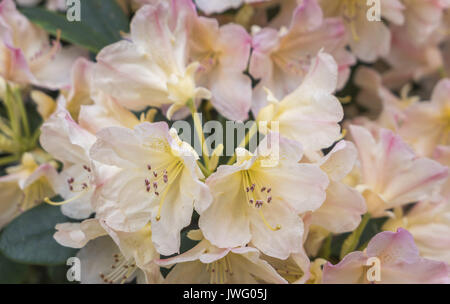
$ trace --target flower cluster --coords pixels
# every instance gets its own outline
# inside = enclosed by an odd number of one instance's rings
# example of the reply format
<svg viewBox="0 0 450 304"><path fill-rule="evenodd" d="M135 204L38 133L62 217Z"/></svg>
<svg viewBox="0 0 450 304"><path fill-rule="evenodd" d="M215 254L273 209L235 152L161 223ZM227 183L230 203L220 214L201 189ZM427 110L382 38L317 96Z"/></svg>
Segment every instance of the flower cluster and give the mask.
<svg viewBox="0 0 450 304"><path fill-rule="evenodd" d="M118 1L130 17L129 33L121 33L123 39L107 45L91 57L81 46L61 44L61 30L51 39L47 32L24 17L12 0L0 2L1 94L7 118L0 119L0 165L8 165L0 183L0 229L41 202L59 207L71 222L57 223L54 238L60 245L79 249L77 256L81 262L81 283L250 283L450 283L450 78L450 0L378 0L372 7L363 0L151 0ZM223 141L211 142L206 124L215 120L223 129L226 121L237 125L252 122L246 134L235 140L233 130L225 135L234 139L225 146ZM43 122L36 130L31 127L23 100L29 96ZM48 0L47 7L64 11L64 4ZM178 127L182 121L193 128L187 131ZM35 1L21 1L20 5L33 5Z"/></svg>

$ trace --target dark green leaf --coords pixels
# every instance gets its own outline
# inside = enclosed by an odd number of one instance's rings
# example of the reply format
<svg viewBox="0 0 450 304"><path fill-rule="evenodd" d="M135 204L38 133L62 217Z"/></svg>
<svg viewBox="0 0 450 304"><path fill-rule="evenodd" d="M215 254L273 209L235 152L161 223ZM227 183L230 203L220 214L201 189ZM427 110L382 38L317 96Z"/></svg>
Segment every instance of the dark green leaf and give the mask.
<svg viewBox="0 0 450 304"><path fill-rule="evenodd" d="M23 282L28 270L28 266L26 265L16 263L8 259L0 254L0 284L17 284Z"/></svg>
<svg viewBox="0 0 450 304"><path fill-rule="evenodd" d="M64 247L60 245L54 240L53 235L55 232L55 225L59 223L70 222L71 220L62 214L59 207L55 207L46 204L42 204L25 212L10 223L4 230L0 236L0 250L7 258L20 263L40 265L60 265L65 264L68 258L76 255L76 250L71 248Z"/></svg>
<svg viewBox="0 0 450 304"><path fill-rule="evenodd" d="M30 19L30 20L50 33L56 35L58 29L61 30L61 36L63 40L83 47L95 53L99 52L104 46L115 42L121 39L120 31L128 32L128 19L115 0L81 0L81 21L68 22L66 15L46 10L42 7L24 8L20 11Z"/></svg>

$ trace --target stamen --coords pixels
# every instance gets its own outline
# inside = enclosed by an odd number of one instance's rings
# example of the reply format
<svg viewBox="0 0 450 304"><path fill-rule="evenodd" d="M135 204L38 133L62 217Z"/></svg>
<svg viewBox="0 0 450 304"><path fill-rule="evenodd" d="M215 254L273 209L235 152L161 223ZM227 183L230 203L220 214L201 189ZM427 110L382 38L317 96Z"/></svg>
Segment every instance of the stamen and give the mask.
<svg viewBox="0 0 450 304"><path fill-rule="evenodd" d="M279 224L273 227L268 223L264 216L262 212L262 208L264 207L264 203L270 204L272 200L272 196L269 195L272 189L269 187L262 185L261 184L256 177L257 176L252 175L251 171L247 170L243 172L243 180L245 192L246 197L249 204L251 206L258 209L261 217L264 223L271 231L276 231L282 228ZM261 191L257 191L258 188Z"/></svg>
<svg viewBox="0 0 450 304"><path fill-rule="evenodd" d="M182 161L176 161L178 162L174 162L166 168L168 169L164 169L162 178L164 183L162 186L163 190L160 200L158 210L156 217L155 217L157 221L159 221L161 217L161 213L162 207L165 201L165 198L169 190L172 183L169 183L168 171L169 172L171 172L171 182L175 181L177 176L183 170L184 166ZM156 180L153 182L153 186L155 190L154 194L158 197L159 195L160 197L160 192L156 191L159 185L158 184ZM153 171L153 175L156 179L158 175L156 171Z"/></svg>
<svg viewBox="0 0 450 304"><path fill-rule="evenodd" d="M111 283L109 284L120 282L122 284L133 275L136 269L136 265L133 259L126 260L123 255L113 254L114 262L111 266L112 271L108 274L100 273L99 276L105 283Z"/></svg>
<svg viewBox="0 0 450 304"><path fill-rule="evenodd" d="M273 231L277 231L281 229L281 227L278 223L275 227L273 227L269 224L265 218L263 213L262 210L259 210L259 213L263 221L266 226L267 227L271 230Z"/></svg>
<svg viewBox="0 0 450 304"><path fill-rule="evenodd" d="M223 258L213 262L206 265L206 271L210 273L210 284L223 284L228 282L230 277L234 274L233 273L229 256L228 255L224 257Z"/></svg>
<svg viewBox="0 0 450 304"><path fill-rule="evenodd" d="M57 202L51 201L49 197L45 197L44 200L45 203L55 206L60 206L69 203L78 199L86 194L88 189L87 184L85 188L80 193L69 199L59 202Z"/></svg>

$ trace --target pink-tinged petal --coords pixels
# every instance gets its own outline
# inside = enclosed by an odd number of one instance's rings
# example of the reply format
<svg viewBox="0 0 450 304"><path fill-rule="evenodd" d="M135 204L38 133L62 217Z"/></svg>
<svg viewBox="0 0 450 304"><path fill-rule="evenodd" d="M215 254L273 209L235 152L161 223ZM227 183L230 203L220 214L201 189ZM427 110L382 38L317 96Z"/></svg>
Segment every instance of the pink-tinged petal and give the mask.
<svg viewBox="0 0 450 304"><path fill-rule="evenodd" d="M278 203L277 205L274 205L267 209L263 208L261 210L267 223L273 227L280 225L280 229L276 231L270 230L263 220L259 209L253 209L249 210L250 224L252 236L252 244L262 252L269 256L278 258L283 260L288 258L290 254L302 252L302 242L304 229L302 220L296 213L294 210L285 204Z"/></svg>
<svg viewBox="0 0 450 304"><path fill-rule="evenodd" d="M224 53L220 59L220 63L223 67L221 68L229 68L235 70L236 73L243 73L247 67L248 61L249 59L252 40L250 36L247 32L242 26L235 24L228 24L221 27L220 26L218 44L219 44Z"/></svg>
<svg viewBox="0 0 450 304"><path fill-rule="evenodd" d="M160 106L159 101L167 99L167 95L163 81L158 81L165 79L165 76L159 69L155 68L155 63L148 61L144 53L137 50L131 42L127 41L121 41L104 48L97 56L97 63L94 69L93 85L107 92L121 102L121 104L127 108L134 110L143 110L147 105Z"/></svg>
<svg viewBox="0 0 450 304"><path fill-rule="evenodd" d="M424 103L418 103L411 106L405 111L405 119L398 133L407 141L413 145L418 154L425 156L430 156L437 145L446 140L446 138L450 138L450 135L445 135L442 131L442 126L439 121L439 108L436 108L433 104L422 102Z"/></svg>
<svg viewBox="0 0 450 304"><path fill-rule="evenodd" d="M247 118L251 103L251 78L243 74L246 69L250 54L251 42L251 38L244 28L236 24L228 24L219 28L218 20L201 17L195 20L193 31L195 34L190 42L190 60L199 62L200 64L196 74L198 83L210 89L212 96L211 102L218 111L227 118L235 120L244 120Z"/></svg>
<svg viewBox="0 0 450 304"><path fill-rule="evenodd" d="M95 136L79 126L72 118L67 110L60 106L59 106L56 112L42 125L41 132L40 143L45 150L50 153L56 158L64 163L81 164L85 164L89 163L89 150L95 141Z"/></svg>
<svg viewBox="0 0 450 304"><path fill-rule="evenodd" d="M442 166L438 162L425 158L417 158L412 150L404 143L400 137L385 129L380 129L380 136L381 148L383 152L383 156L382 161L378 163L380 165L379 170L383 170L379 174L384 174L387 178L384 182L384 187L383 196L394 205L425 199L427 195L431 194L434 189L442 184L448 174L448 169Z"/></svg>
<svg viewBox="0 0 450 304"><path fill-rule="evenodd" d="M431 99L432 104L438 107L443 107L447 106L450 107L450 102L449 98L450 94L450 78L445 78L447 79L443 79L437 83L433 91Z"/></svg>
<svg viewBox="0 0 450 304"><path fill-rule="evenodd" d="M388 55L390 49L391 39L391 34L387 26L381 22L371 22L366 19L365 10L364 12L364 16L358 16L359 19L355 25L359 40L351 39L350 44L352 50L358 58L365 62L374 62L379 57Z"/></svg>
<svg viewBox="0 0 450 304"><path fill-rule="evenodd" d="M26 59L23 53L20 49L10 46L4 42L5 43L4 50L2 56L3 62L5 63L1 70L1 76L7 80L13 81L18 83L25 84L35 82L35 78L32 73L29 67Z"/></svg>
<svg viewBox="0 0 450 304"><path fill-rule="evenodd" d="M376 145L375 140L369 130L363 127L359 126L351 125L350 127L351 135L357 147L362 168L362 172L364 177L364 182L368 184L375 183L376 181L376 167L375 158L371 151Z"/></svg>
<svg viewBox="0 0 450 304"><path fill-rule="evenodd" d="M413 236L406 230L401 228L396 232L385 231L378 234L372 238L367 247L367 256L374 256L378 257L383 265L395 264L399 262L412 263L417 263L420 259L419 252L414 242Z"/></svg>
<svg viewBox="0 0 450 304"><path fill-rule="evenodd" d="M210 88L213 97L211 101L214 106L221 114L227 118L239 121L244 121L248 118L248 114L251 104L251 82L250 78L242 73L242 71L224 68L216 70L210 77L211 84Z"/></svg>
<svg viewBox="0 0 450 304"><path fill-rule="evenodd" d="M325 228L334 233L342 233L352 231L357 228L357 227L361 221L361 217L367 210L364 198L362 196L358 191L342 183L336 182L331 182L326 193L327 196L325 201L321 207L312 214L312 221L311 223Z"/></svg>
<svg viewBox="0 0 450 304"><path fill-rule="evenodd" d="M449 277L450 273L447 263L422 259L420 262L412 264L404 263L399 263L390 267L383 267L381 271L381 279L384 284L449 284L450 280Z"/></svg>
<svg viewBox="0 0 450 304"><path fill-rule="evenodd" d="M357 151L353 143L348 141L339 141L328 154L319 161L320 168L327 173L330 179L334 181L338 181L342 180L345 176L349 174L353 168L356 162L357 158Z"/></svg>
<svg viewBox="0 0 450 304"><path fill-rule="evenodd" d="M313 31L317 29L322 25L323 19L323 14L321 9L317 1L318 0L304 0L297 7L294 11L290 27L291 30L301 32L308 32Z"/></svg>
<svg viewBox="0 0 450 304"><path fill-rule="evenodd" d="M368 186L370 190L378 194L385 202L385 206L377 206L385 209L424 199L435 191L445 180L448 174L448 168L441 166L438 162L425 158L417 158L411 148L405 144L399 136L386 129L377 130L378 136L378 144L368 130L361 127L351 126L350 129L360 155L363 173L364 184Z"/></svg>
<svg viewBox="0 0 450 304"><path fill-rule="evenodd" d="M382 16L391 22L395 24L400 25L404 23L404 13L405 7L400 0L381 0L381 12Z"/></svg>
<svg viewBox="0 0 450 304"><path fill-rule="evenodd" d="M78 58L88 57L88 52L80 48L74 46L70 46L61 49L48 63L42 66L38 69L33 71L36 81L33 82L33 84L47 88L52 89L59 89L69 87L71 81L70 77L71 77L70 73L67 71L71 71L74 64Z"/></svg>
<svg viewBox="0 0 450 304"><path fill-rule="evenodd" d="M167 156L148 146L148 151L142 148L141 144L146 142L150 143L159 139L167 139L168 135L168 125L164 122L158 122L156 123L145 123L135 127L136 132L127 128L119 127L111 127L103 129L97 133L97 141L90 151L90 155L93 159L105 164L118 166L124 168L146 166L150 161L148 152L152 151L153 162L159 163L159 158L163 159ZM140 138L139 134L145 135L145 138ZM157 155L161 157L156 158Z"/></svg>
<svg viewBox="0 0 450 304"><path fill-rule="evenodd" d="M419 1L415 0L410 2L405 3L406 9L404 13L405 15L405 23L403 26L407 33L409 39L413 44L418 45L425 43L427 40L440 25L442 20L442 16L444 8L435 0L429 0Z"/></svg>
<svg viewBox="0 0 450 304"><path fill-rule="evenodd" d="M396 283L407 283L411 284L420 283L424 284L449 283L449 269L446 263L428 260L420 257L419 252L414 242L413 236L406 230L399 228L396 233L387 231L377 234L369 243L367 249L368 256L375 256L379 258L381 262L381 279L383 283L391 284Z"/></svg>
<svg viewBox="0 0 450 304"><path fill-rule="evenodd" d="M94 134L105 128L115 126L120 126L132 129L132 128L140 123L139 119L131 112L127 110L114 99L101 93L99 93L95 98L95 104L91 105L83 105L80 107L78 120L81 126Z"/></svg>
<svg viewBox="0 0 450 304"><path fill-rule="evenodd" d="M97 219L89 219L79 223L69 223L57 224L55 228L57 231L54 235L55 240L64 247L80 248L84 247L88 242L99 237L106 235L107 233Z"/></svg>
<svg viewBox="0 0 450 304"><path fill-rule="evenodd" d="M316 93L320 92L325 93L331 94L336 90L337 82L337 66L336 62L332 56L324 52L319 52L317 56L311 65L307 75L301 85L297 90L302 90L309 91Z"/></svg>
<svg viewBox="0 0 450 304"><path fill-rule="evenodd" d="M184 4L191 1L181 0L173 0L169 2L161 2L156 5L147 5L138 10L130 25L131 35L131 40L147 53L152 55L152 61L156 61L160 67L175 65L173 66L183 66L185 58L181 57L174 50L183 48L186 43L186 32L189 19L195 12L192 7Z"/></svg>
<svg viewBox="0 0 450 304"><path fill-rule="evenodd" d="M316 1L306 1L299 5L294 15L289 29L277 31L270 28L265 28L257 32L253 38L253 50L249 72L255 78L260 80L254 90L252 110L256 114L261 107L267 104L264 93L264 87L270 89L276 98L281 99L293 91L301 84L311 65L311 58L322 49L334 56L339 65L339 85L342 87L349 75L349 65L353 65L356 59L345 49L346 41L346 35L344 23L340 19L334 18L323 19L321 11ZM309 17L305 19L305 12Z"/></svg>
<svg viewBox="0 0 450 304"><path fill-rule="evenodd" d="M358 252L353 252L345 256L338 264L334 265L328 262L328 263L324 265L323 269L322 284L349 284L362 283L362 280L364 280L364 265L367 259L367 258L362 252L356 251Z"/></svg>

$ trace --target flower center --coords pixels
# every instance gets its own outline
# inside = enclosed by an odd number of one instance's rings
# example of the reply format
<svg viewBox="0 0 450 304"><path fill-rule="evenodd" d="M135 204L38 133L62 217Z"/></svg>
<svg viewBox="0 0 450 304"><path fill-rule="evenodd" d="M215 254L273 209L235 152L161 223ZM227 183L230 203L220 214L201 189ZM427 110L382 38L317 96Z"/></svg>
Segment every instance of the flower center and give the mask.
<svg viewBox="0 0 450 304"><path fill-rule="evenodd" d="M121 254L113 254L113 262L111 266L111 270L108 274L100 273L99 275L102 280L106 283L116 283L120 282L122 284L124 283L133 275L137 268L133 258L127 259Z"/></svg>
<svg viewBox="0 0 450 304"><path fill-rule="evenodd" d="M179 160L171 162L171 164L166 167L162 166L158 168L153 168L151 164L148 164L146 169L151 172L149 176L144 179L144 184L146 192L154 195L155 199L159 199L159 205L156 220L159 221L161 217L161 210L168 192L170 188L174 183L178 175L182 172L184 166L183 161Z"/></svg>
<svg viewBox="0 0 450 304"><path fill-rule="evenodd" d="M281 229L281 225L276 225L275 227L271 226L266 219L262 211L263 207L271 204L272 200L271 191L272 191L271 187L267 185L263 185L258 179L255 174L252 173L251 170L246 170L242 172L243 176L244 191L245 193L247 203L252 207L258 210L260 216L267 228L274 231Z"/></svg>
<svg viewBox="0 0 450 304"><path fill-rule="evenodd" d="M60 202L55 202L51 200L47 197L44 198L44 201L48 204L56 206L60 206L76 200L82 197L87 193L88 193L91 188L91 182L90 184L92 169L87 165L82 165L83 171L84 169L84 174L80 174L77 178L73 177L69 177L66 182L70 191L75 195L70 198Z"/></svg>
<svg viewBox="0 0 450 304"><path fill-rule="evenodd" d="M220 54L219 52L209 51L211 52L206 53L199 61L200 64L196 72L200 73L205 74L211 71L217 64L219 60Z"/></svg>
<svg viewBox="0 0 450 304"><path fill-rule="evenodd" d="M306 56L291 58L286 58L286 56L287 55L276 52L271 56L273 61L279 66L284 68L286 70L293 74L299 76L305 76L310 66L311 59L311 55L307 54Z"/></svg>
<svg viewBox="0 0 450 304"><path fill-rule="evenodd" d="M304 274L303 272L298 266L296 267L292 265L286 264L286 265L275 267L275 270L284 278L289 282L292 283L296 281L301 278Z"/></svg>
<svg viewBox="0 0 450 304"><path fill-rule="evenodd" d="M210 284L222 284L227 283L229 279L233 274L231 263L229 256L228 255L223 258L213 262L206 265L206 269L210 274Z"/></svg>

